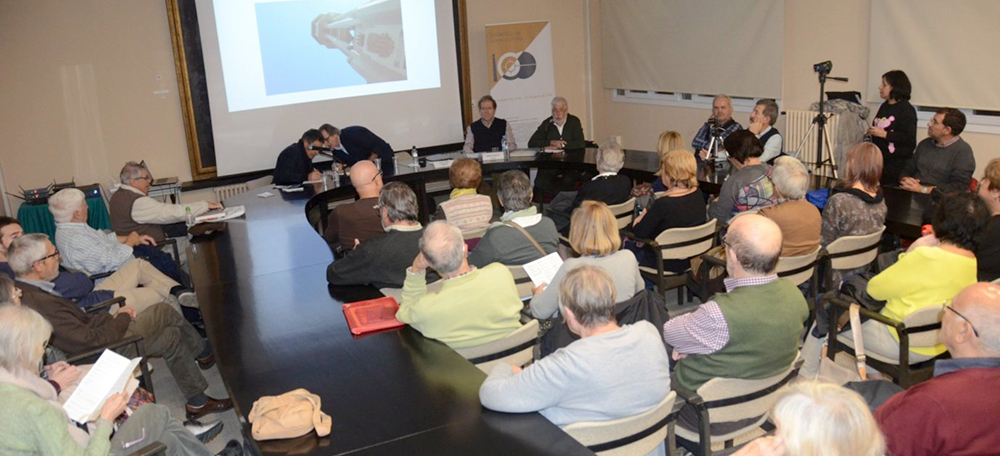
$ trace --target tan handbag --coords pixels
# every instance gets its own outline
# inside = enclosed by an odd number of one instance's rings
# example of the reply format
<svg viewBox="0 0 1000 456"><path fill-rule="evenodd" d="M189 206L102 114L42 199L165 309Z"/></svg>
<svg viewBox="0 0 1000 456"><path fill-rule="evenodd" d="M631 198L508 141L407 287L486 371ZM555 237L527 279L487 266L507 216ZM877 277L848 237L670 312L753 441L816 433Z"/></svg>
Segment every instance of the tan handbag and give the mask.
<svg viewBox="0 0 1000 456"><path fill-rule="evenodd" d="M330 434L332 425L331 417L321 411L321 400L319 396L301 388L276 396L265 396L255 401L249 416L249 420L252 424L252 435L254 439L259 441L266 440L292 438L304 435L315 429L318 436L322 437Z"/></svg>
<svg viewBox="0 0 1000 456"><path fill-rule="evenodd" d="M860 317L860 304L852 303L849 309L849 316L856 357L856 367L852 369L837 363L826 356L825 349L821 358L816 380L820 382L831 383L842 385L848 382L867 380L866 357L862 333Z"/></svg>

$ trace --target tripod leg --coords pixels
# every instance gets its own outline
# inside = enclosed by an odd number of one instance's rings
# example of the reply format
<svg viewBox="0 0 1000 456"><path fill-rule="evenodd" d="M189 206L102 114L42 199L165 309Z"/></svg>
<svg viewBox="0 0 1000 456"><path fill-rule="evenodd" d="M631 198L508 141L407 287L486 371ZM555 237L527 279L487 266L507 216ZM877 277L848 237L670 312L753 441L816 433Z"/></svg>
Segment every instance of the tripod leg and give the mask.
<svg viewBox="0 0 1000 456"><path fill-rule="evenodd" d="M801 154L804 146L809 138L811 133L814 131L816 124L812 123L807 131L804 135L798 146L795 150L795 152L792 156L801 161Z"/></svg>

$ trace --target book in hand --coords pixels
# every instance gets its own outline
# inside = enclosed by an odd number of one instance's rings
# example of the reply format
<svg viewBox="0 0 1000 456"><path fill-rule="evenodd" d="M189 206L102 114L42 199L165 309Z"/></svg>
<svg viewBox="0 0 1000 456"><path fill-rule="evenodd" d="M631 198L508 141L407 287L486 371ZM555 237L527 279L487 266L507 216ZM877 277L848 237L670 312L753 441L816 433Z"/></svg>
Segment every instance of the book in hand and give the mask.
<svg viewBox="0 0 1000 456"><path fill-rule="evenodd" d="M525 271L536 287L544 283L551 284L554 277L563 264L563 260L556 251L537 260L528 263L523 266Z"/></svg>
<svg viewBox="0 0 1000 456"><path fill-rule="evenodd" d="M195 223L200 223L217 222L227 220L241 216L245 213L245 206L239 205L240 206L227 207L220 210L212 210L195 218Z"/></svg>
<svg viewBox="0 0 1000 456"><path fill-rule="evenodd" d="M139 363L141 358L128 359L110 350L105 350L84 377L71 396L62 406L70 419L79 423L85 423L97 419L106 400L112 395L125 391Z"/></svg>
<svg viewBox="0 0 1000 456"><path fill-rule="evenodd" d="M404 325L394 317L399 307L395 299L391 297L383 297L375 299L345 304L342 307L348 325L352 334L358 335L370 332L399 327Z"/></svg>

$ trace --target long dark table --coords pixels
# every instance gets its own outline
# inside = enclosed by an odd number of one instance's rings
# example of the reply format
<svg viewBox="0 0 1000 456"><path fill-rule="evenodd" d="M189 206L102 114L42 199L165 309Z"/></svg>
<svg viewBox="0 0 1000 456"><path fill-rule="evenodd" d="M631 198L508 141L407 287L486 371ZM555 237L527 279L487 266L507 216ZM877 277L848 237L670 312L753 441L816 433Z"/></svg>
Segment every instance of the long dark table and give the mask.
<svg viewBox="0 0 1000 456"><path fill-rule="evenodd" d="M378 295L366 287L330 289L324 273L332 258L329 247L307 221L305 203L317 193L312 188L304 192L259 199L257 190L225 200L225 205L246 205L246 217L227 221L225 230L192 239L188 260L221 375L243 425L247 443L257 454L358 455L432 454L455 455L593 455L589 451L539 414L502 414L483 409L478 401L478 389L486 375L445 345L426 338L410 327L359 337L350 335L341 310L342 302ZM332 416L332 434L320 439L314 433L292 440L256 442L250 438L250 425L246 420L254 401L262 396L279 394L302 387L322 397L322 410Z"/></svg>

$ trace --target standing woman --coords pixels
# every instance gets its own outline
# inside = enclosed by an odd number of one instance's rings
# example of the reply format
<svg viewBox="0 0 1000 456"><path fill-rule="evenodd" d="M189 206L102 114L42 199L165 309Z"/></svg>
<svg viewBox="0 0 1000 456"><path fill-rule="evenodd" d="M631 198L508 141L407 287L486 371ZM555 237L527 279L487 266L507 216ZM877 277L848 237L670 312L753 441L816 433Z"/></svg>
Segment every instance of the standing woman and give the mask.
<svg viewBox="0 0 1000 456"><path fill-rule="evenodd" d="M883 100L868 132L874 144L880 149L883 156L884 170L881 180L881 184L895 186L899 184L901 172L907 161L912 157L916 144L916 110L909 102L911 91L911 84L906 74L900 70L891 70L883 75L879 89L880 96Z"/></svg>

